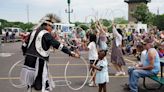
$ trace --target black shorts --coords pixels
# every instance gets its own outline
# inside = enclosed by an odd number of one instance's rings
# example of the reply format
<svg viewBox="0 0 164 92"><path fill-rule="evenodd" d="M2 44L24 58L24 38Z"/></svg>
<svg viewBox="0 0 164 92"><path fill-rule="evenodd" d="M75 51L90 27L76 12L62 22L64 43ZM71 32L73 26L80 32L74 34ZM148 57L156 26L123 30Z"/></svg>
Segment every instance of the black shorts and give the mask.
<svg viewBox="0 0 164 92"><path fill-rule="evenodd" d="M99 85L106 85L106 82L102 83L97 84Z"/></svg>

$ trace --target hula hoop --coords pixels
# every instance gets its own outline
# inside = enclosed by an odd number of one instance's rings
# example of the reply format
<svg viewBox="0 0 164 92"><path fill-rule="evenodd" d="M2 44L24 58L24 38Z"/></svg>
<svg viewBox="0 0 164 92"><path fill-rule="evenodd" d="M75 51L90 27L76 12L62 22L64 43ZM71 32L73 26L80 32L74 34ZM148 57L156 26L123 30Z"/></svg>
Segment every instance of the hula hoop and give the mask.
<svg viewBox="0 0 164 92"><path fill-rule="evenodd" d="M67 63L65 69L64 75L66 82L67 86L71 89L74 90L78 90L82 89L87 82L89 75L88 68L89 70L87 62L82 56L80 58L83 60L86 65L87 70L87 74L86 78L84 82L80 87L76 88L74 88L71 86L70 85L67 79L67 69L69 64L69 60Z"/></svg>
<svg viewBox="0 0 164 92"><path fill-rule="evenodd" d="M95 74L93 74L89 80L90 83L93 79L94 75ZM93 69L92 67L89 72L91 75L91 73ZM95 65L97 60L95 60L93 64L94 65Z"/></svg>
<svg viewBox="0 0 164 92"><path fill-rule="evenodd" d="M73 45L71 44L68 38L66 38L66 41L68 44L69 45L72 47L77 48L79 46Z"/></svg>
<svg viewBox="0 0 164 92"><path fill-rule="evenodd" d="M16 66L17 65L25 59L22 59L20 60L15 63L14 62L14 66L13 64L9 71L8 76L9 81L11 84L13 86L17 88L23 88L27 86L24 84L17 85L13 83L12 79L11 78L11 73Z"/></svg>
<svg viewBox="0 0 164 92"><path fill-rule="evenodd" d="M97 21L97 20L96 16L92 15L89 15L85 17L85 21L87 24L88 18L93 19L95 20L93 21Z"/></svg>

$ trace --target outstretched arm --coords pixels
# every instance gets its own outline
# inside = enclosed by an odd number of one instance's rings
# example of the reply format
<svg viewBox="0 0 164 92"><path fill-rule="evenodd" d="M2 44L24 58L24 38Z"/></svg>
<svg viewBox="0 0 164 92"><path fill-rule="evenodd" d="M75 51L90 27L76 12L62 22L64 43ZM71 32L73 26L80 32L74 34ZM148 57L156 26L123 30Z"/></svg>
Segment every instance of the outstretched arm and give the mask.
<svg viewBox="0 0 164 92"><path fill-rule="evenodd" d="M114 36L120 38L121 40L121 35L118 33L116 28L114 24L113 27L113 32Z"/></svg>
<svg viewBox="0 0 164 92"><path fill-rule="evenodd" d="M46 35L45 33L45 37L48 42L48 44L59 50L60 50L65 53L71 55L69 56L78 57L80 56L74 52L71 51L65 46L58 41L54 39L53 38L48 32Z"/></svg>

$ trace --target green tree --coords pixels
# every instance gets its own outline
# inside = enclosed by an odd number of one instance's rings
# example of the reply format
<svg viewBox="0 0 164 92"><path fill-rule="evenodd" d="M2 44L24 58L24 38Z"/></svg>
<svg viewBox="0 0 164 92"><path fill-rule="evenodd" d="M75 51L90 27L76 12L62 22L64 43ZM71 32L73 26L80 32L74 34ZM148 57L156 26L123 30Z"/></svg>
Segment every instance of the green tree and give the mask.
<svg viewBox="0 0 164 92"><path fill-rule="evenodd" d="M84 30L86 31L86 30L90 28L86 25L84 24L82 24L78 26L80 27Z"/></svg>
<svg viewBox="0 0 164 92"><path fill-rule="evenodd" d="M141 21L142 23L146 23L148 19L150 16L149 15L150 13L148 8L146 4L144 3L142 3L138 5L136 9L137 10L133 10L135 11L131 13L134 18L138 21Z"/></svg>
<svg viewBox="0 0 164 92"><path fill-rule="evenodd" d="M28 29L28 30L32 28L34 25L33 23L29 23L17 22L10 22L6 20L2 19L0 19L1 24L0 28L2 29L6 27L18 27L23 29L24 30Z"/></svg>
<svg viewBox="0 0 164 92"><path fill-rule="evenodd" d="M164 30L164 14L160 15L156 15L155 19L154 20L154 25L158 27L157 28L161 29L159 30Z"/></svg>
<svg viewBox="0 0 164 92"><path fill-rule="evenodd" d="M149 26L152 26L155 20L156 15L150 12L148 13L149 17L148 15L146 22Z"/></svg>
<svg viewBox="0 0 164 92"><path fill-rule="evenodd" d="M76 21L78 22L73 23L76 25L74 26L78 26L83 23Z"/></svg>
<svg viewBox="0 0 164 92"><path fill-rule="evenodd" d="M110 26L111 27L106 27L108 28L108 32L111 33L112 33L112 27Z"/></svg>
<svg viewBox="0 0 164 92"><path fill-rule="evenodd" d="M107 19L100 19L99 21L104 25L102 26L106 26L106 27L110 26L111 22L112 21L108 21Z"/></svg>
<svg viewBox="0 0 164 92"><path fill-rule="evenodd" d="M124 19L126 18L121 17L119 18L115 18L114 21L116 24L128 24L128 20Z"/></svg>

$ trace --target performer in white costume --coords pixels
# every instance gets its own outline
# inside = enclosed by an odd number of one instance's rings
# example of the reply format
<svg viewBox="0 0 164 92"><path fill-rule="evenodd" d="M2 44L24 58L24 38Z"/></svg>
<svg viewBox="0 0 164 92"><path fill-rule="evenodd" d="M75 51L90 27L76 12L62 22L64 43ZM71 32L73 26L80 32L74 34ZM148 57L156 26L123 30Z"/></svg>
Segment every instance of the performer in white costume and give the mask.
<svg viewBox="0 0 164 92"><path fill-rule="evenodd" d="M51 34L52 28L52 24L55 22L60 22L59 18L52 14L49 14L47 15L41 19L40 23L37 25L31 33L28 39L22 46L23 52L25 56L25 60L21 73L20 78L21 76L21 82L26 85L28 86L28 90L29 92L33 91L30 89L33 88L36 90L39 90L43 92L49 92L51 88L51 84L50 80L48 76L49 74L48 69L48 65L47 65L49 58L50 50L49 52L50 46L51 46L62 51L67 54L74 57L79 57L79 55L73 52L72 52L66 47L58 42L59 41L54 40Z"/></svg>

